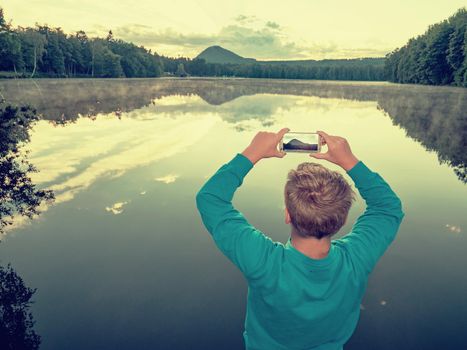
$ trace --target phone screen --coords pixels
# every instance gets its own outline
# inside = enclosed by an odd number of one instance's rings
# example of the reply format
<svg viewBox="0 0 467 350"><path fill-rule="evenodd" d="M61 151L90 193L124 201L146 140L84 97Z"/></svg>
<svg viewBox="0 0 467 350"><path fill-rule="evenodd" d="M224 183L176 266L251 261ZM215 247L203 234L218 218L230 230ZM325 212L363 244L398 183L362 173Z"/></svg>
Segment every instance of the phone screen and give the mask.
<svg viewBox="0 0 467 350"><path fill-rule="evenodd" d="M317 152L320 150L319 139L319 135L316 133L307 133L289 132L284 135L282 143L282 148L284 151L309 152Z"/></svg>

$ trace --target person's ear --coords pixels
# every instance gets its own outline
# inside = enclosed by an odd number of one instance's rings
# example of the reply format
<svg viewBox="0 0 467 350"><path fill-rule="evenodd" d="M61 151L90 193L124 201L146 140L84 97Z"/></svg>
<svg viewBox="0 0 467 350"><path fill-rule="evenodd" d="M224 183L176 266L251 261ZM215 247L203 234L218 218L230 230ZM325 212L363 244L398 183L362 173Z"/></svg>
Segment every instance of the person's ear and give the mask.
<svg viewBox="0 0 467 350"><path fill-rule="evenodd" d="M290 224L291 222L290 214L287 208L285 206L285 222L286 224Z"/></svg>

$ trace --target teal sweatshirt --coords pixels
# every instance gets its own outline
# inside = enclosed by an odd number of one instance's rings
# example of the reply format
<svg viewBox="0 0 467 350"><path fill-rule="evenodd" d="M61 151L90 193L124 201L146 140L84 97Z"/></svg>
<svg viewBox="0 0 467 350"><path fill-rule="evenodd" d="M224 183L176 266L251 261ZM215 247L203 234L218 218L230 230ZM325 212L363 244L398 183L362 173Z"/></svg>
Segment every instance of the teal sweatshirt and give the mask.
<svg viewBox="0 0 467 350"><path fill-rule="evenodd" d="M313 349L327 350L341 349L354 332L359 318L360 304L366 288L368 277L377 262L394 239L404 215L400 200L380 175L372 171L360 160L348 173L367 205L365 212L357 219L350 233L339 239L332 240L329 254L324 259L313 259L296 250L292 244L290 236L286 244L274 241L249 223L242 214L232 206L233 195L253 166L252 161L238 153L229 163L225 164L209 179L196 196L197 206L204 224L218 247L242 272L248 283L248 291L244 338L246 349L252 350Z"/></svg>

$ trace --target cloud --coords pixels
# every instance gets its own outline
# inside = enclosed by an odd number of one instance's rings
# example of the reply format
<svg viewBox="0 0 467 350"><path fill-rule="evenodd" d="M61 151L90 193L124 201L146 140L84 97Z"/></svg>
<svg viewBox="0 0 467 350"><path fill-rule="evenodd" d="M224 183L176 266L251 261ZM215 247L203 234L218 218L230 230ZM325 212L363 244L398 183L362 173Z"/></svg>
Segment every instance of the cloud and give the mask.
<svg viewBox="0 0 467 350"><path fill-rule="evenodd" d="M358 47L342 47L331 41L325 42L313 42L301 40L290 40L291 36L285 27L274 21L263 21L254 16L239 15L230 23L220 28L217 33L209 34L193 33L185 34L168 27L162 30L156 30L150 26L138 24L129 24L118 27L113 30L114 36L150 48L161 54L175 56L180 55L194 57L205 48L212 45L220 45L245 57L250 57L262 60L343 58L368 57L381 57L391 50L378 40L378 44L371 40ZM96 26L103 35L108 29Z"/></svg>
<svg viewBox="0 0 467 350"><path fill-rule="evenodd" d="M280 25L277 23L272 21L268 21L266 24L267 27L274 29L280 29Z"/></svg>
<svg viewBox="0 0 467 350"><path fill-rule="evenodd" d="M185 34L170 28L155 30L149 26L137 24L130 24L118 27L113 30L114 35L119 38L152 48L162 54L158 48L172 46L171 50L183 55L195 56L206 47L213 45L220 45L243 56L261 59L284 59L309 58L312 53L326 52L335 47L331 45L307 45L289 40L285 29L277 23L272 21L263 22L254 16L239 15L232 22L222 27L216 34L203 34L195 33ZM98 28L103 32L103 28Z"/></svg>
<svg viewBox="0 0 467 350"><path fill-rule="evenodd" d="M154 47L161 44L170 45L196 47L202 47L211 45L217 42L215 36L211 36L202 34L192 34L186 35L169 28L159 31L154 31L151 27L143 25L132 24L130 25L123 26L116 28L113 32L114 36L138 44L150 47Z"/></svg>
<svg viewBox="0 0 467 350"><path fill-rule="evenodd" d="M244 15L240 15L236 17L235 20L237 22L245 24L249 24L254 23L258 21L257 17L253 15L248 16Z"/></svg>

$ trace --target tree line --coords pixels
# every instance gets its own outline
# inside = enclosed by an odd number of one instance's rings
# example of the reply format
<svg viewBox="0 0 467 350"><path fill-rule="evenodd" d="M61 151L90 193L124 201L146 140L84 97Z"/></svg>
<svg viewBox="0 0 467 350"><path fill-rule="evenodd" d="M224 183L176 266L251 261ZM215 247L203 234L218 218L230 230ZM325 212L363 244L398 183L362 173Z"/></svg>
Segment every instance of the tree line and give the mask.
<svg viewBox="0 0 467 350"><path fill-rule="evenodd" d="M173 58L161 57L165 71L178 76L190 75L203 76L214 76L260 78L295 79L351 80L378 81L385 80L384 62L384 58L373 58L342 60L337 60L281 62L279 61L274 62L260 61L253 63L230 64L208 63L203 59Z"/></svg>
<svg viewBox="0 0 467 350"><path fill-rule="evenodd" d="M407 44L401 48L395 50L386 56L386 77L390 82L438 85L445 85L449 84L467 87L467 10L464 8L459 10L452 16L448 19L440 23L430 26L424 34L409 40Z"/></svg>
<svg viewBox="0 0 467 350"><path fill-rule="evenodd" d="M37 75L42 75L56 77L78 77L82 76L99 77L159 77L162 72L162 62L158 55L142 47L114 38L110 30L106 38L89 38L84 31L79 31L74 34L66 35L61 28L52 28L46 25L38 25L34 28L12 27L4 18L3 9L0 8L0 71L13 71L16 75L33 77Z"/></svg>

